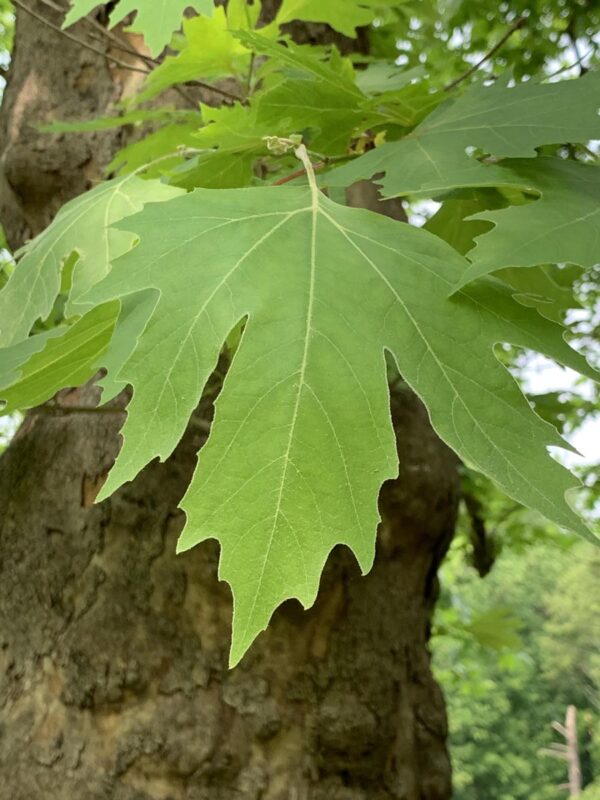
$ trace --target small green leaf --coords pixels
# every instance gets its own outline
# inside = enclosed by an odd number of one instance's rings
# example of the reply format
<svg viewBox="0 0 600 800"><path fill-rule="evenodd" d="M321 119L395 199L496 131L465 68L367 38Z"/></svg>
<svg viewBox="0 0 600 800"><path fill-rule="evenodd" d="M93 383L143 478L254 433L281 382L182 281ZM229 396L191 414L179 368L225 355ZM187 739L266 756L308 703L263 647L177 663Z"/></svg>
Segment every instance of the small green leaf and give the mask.
<svg viewBox="0 0 600 800"><path fill-rule="evenodd" d="M19 380L21 373L21 369L26 362L34 355L42 350L46 344L48 340L55 336L61 335L64 332L59 327L27 338L17 343L7 347L0 348L0 388L8 387Z"/></svg>
<svg viewBox="0 0 600 800"><path fill-rule="evenodd" d="M199 187L212 188L231 188L247 186L251 184L253 176L252 166L256 155L255 153L216 150L211 152L200 154L182 164L173 170L170 177L170 184L187 189L191 189Z"/></svg>
<svg viewBox="0 0 600 800"><path fill-rule="evenodd" d="M421 66L409 69L403 68L387 61L375 61L368 64L366 68L358 71L356 81L359 88L366 94L381 94L392 91L397 91L406 87L414 80L425 78L425 69Z"/></svg>
<svg viewBox="0 0 600 800"><path fill-rule="evenodd" d="M112 28L133 12L137 12L135 20L129 29L142 34L152 56L158 56L166 45L170 42L173 32L180 28L184 12L188 8L193 8L198 12L208 16L215 11L213 0L121 0L110 14L110 24ZM92 10L100 5L96 0L72 0L72 4L62 27L67 27L76 22Z"/></svg>
<svg viewBox="0 0 600 800"><path fill-rule="evenodd" d="M328 61L319 56L310 46L297 45L290 41L284 45L270 40L264 36L264 29L261 29L261 34L253 32L237 31L235 36L245 47L259 54L267 56L272 59L278 71L284 71L287 77L304 73L311 76L317 81L338 92L351 104L355 104L357 100L364 99L364 95L354 82L352 68L350 62L335 55L337 51L333 50L332 56Z"/></svg>
<svg viewBox="0 0 600 800"><path fill-rule="evenodd" d="M470 189L452 193L442 204L440 208L425 224L424 228L442 238L462 254L470 254L475 246L475 240L490 230L492 223L487 221L483 212L506 207L507 201L501 192L491 189ZM541 265L524 270L513 268L506 268L498 271L496 276L516 290L515 297L520 303L537 309L543 316L560 323L568 309L581 308L574 296L573 283L579 270L573 267L567 270L548 265ZM525 225L521 234L528 229Z"/></svg>

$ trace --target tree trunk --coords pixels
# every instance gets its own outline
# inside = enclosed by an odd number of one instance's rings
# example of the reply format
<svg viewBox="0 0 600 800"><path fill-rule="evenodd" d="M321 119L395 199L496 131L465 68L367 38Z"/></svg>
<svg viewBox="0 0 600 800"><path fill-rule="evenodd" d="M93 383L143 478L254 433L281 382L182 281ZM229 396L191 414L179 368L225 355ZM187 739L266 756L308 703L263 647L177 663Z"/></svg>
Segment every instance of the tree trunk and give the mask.
<svg viewBox="0 0 600 800"><path fill-rule="evenodd" d="M201 404L175 454L164 464L153 463L137 478L99 506L92 502L118 450L123 413L51 413L42 409L30 413L0 463L0 797L13 800L354 800L446 800L451 796L444 701L432 677L427 642L437 589L436 570L453 534L458 494L457 460L433 433L421 402L400 383L391 397L401 466L400 479L383 487L377 558L372 572L363 578L350 551L338 547L329 559L315 607L306 613L292 600L281 607L238 668L226 670L232 604L228 587L216 581L218 547L213 541L175 557L175 543L184 521L176 507L191 476L212 413L207 401ZM67 198L89 187L119 142L120 132L49 137L32 126L44 120L104 113L127 89L127 81L104 60L19 12L14 56L0 119L3 153L0 213L12 246L40 230ZM98 399L94 386L62 393L62 405L93 405ZM49 16L49 6L29 0L30 6Z"/></svg>

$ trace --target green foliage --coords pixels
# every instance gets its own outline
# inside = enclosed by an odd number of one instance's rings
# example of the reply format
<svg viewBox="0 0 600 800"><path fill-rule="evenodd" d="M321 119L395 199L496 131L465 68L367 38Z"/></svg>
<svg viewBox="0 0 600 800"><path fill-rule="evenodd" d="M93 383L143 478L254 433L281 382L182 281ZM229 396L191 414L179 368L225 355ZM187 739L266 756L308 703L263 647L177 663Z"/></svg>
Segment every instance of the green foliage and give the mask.
<svg viewBox="0 0 600 800"><path fill-rule="evenodd" d="M12 48L12 44L14 31L14 17L12 3L8 0L0 0L0 60L5 61Z"/></svg>
<svg viewBox="0 0 600 800"><path fill-rule="evenodd" d="M454 55L436 69L438 4L380 0L284 0L273 24L257 29L259 6L235 0L223 7L186 2L202 14L184 19L181 0L121 2L112 11L112 25L137 10L134 25L156 54L173 38L173 49L150 74L140 92L112 118L70 124L69 130L150 125L150 130L116 155L108 170L119 175L66 205L45 232L26 245L0 296L0 394L8 411L41 403L63 386L87 380L103 367L103 402L129 383L134 389L124 430L124 445L103 493L105 497L155 458L172 454L219 358L229 365L209 439L182 505L188 518L178 549L184 550L209 537L221 541L220 575L231 584L236 604L231 662L237 662L280 602L294 596L307 606L313 602L324 562L337 542L351 546L364 572L373 562L379 487L397 472L396 448L390 420L384 353L391 353L403 378L425 402L434 428L470 469L490 478L521 514L546 518L590 538L591 534L564 497L579 482L549 456L547 446L567 446L555 428L562 414L550 398L537 400L537 415L508 371L516 347L540 352L592 380L597 374L563 338L565 309L574 308L573 271L557 264L592 265L598 232L596 166L580 162L586 142L599 135L598 75L557 82L519 81L523 57L513 52L514 75L485 86L476 78L464 91ZM377 174L387 196L436 197L443 205L422 230L343 203L346 185ZM293 44L281 30L292 20L324 21L346 36L367 25L373 46L369 56L342 57L337 49ZM228 103L179 111L144 106L171 86L213 79ZM491 608L462 625L462 634L500 650L518 643L510 612ZM408 58L404 69L395 63L402 50L428 32L433 48L421 59ZM94 0L77 0L66 19L68 25L95 7ZM311 163L318 161L330 198L318 190ZM473 27L473 41L496 28L487 20ZM452 2L446 13L462 19L465 4ZM442 92L449 68L455 89Z"/></svg>
<svg viewBox="0 0 600 800"><path fill-rule="evenodd" d="M465 564L462 552L465 541L459 537L442 572L443 591L433 639L434 669L446 692L450 723L450 742L454 771L454 795L457 800L479 800L484 797L512 800L557 800L557 785L566 782L566 764L538 753L560 738L551 729L551 722L564 719L567 704L577 704L582 762L589 764L587 772L597 775L600 768L594 744L590 748L589 729L598 727L600 712L594 698L600 684L591 682L589 670L575 668L579 659L587 660L598 651L598 623L588 606L597 593L598 559L586 545L575 546L571 540L551 535L524 550L509 548L502 552L490 576L481 582ZM465 630L482 616L491 622L490 635L504 635L505 619L509 619L509 633L518 628L519 638L504 642L500 649L477 637L465 636ZM496 616L500 621L499 629L492 621Z"/></svg>
<svg viewBox="0 0 600 800"><path fill-rule="evenodd" d="M491 43L499 42L520 15L526 21L478 70L484 75L492 77L512 72L518 80L545 72L555 72L568 66L584 55L586 63L597 63L597 48L593 43L600 26L600 10L596 4L578 0L513 0L499 3L495 0L411 0L392 6L381 18L371 37L371 52L385 59L395 58L407 68L422 66L434 77L437 85L443 85L471 67L474 60L490 50ZM578 53L574 52L573 42L577 42Z"/></svg>
<svg viewBox="0 0 600 800"><path fill-rule="evenodd" d="M580 800L600 800L600 782L595 782L587 786L580 796Z"/></svg>
<svg viewBox="0 0 600 800"><path fill-rule="evenodd" d="M554 591L547 600L548 618L540 644L544 654L544 669L549 678L558 685L568 675L583 688L582 695L595 700L600 708L600 591L600 558L597 552L583 552L559 576Z"/></svg>

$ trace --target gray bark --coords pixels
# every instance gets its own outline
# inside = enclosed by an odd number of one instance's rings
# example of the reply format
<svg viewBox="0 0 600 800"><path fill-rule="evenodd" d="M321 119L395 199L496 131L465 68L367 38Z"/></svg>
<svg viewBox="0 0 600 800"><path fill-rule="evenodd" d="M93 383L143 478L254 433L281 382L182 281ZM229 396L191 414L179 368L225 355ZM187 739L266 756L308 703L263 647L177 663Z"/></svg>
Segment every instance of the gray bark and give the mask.
<svg viewBox="0 0 600 800"><path fill-rule="evenodd" d="M330 557L315 607L306 613L292 600L281 607L238 668L226 670L232 604L228 587L216 581L218 546L212 541L176 557L174 544L184 522L177 506L191 475L212 413L209 402L202 402L175 454L164 464L154 463L102 505L92 503L118 449L123 413L31 413L0 461L0 796L10 800L347 800L446 800L451 796L444 701L431 673L427 639L437 591L436 570L452 537L458 494L457 460L433 433L421 403L401 383L393 392L392 404L401 466L400 479L383 487L377 557L372 573L362 578L350 552L338 547ZM66 199L90 187L123 133L48 136L33 126L43 120L104 114L127 87L125 80L101 59L19 13L14 58L0 116L2 159L0 214L13 247L40 230ZM98 396L91 386L62 393L62 405L94 405Z"/></svg>

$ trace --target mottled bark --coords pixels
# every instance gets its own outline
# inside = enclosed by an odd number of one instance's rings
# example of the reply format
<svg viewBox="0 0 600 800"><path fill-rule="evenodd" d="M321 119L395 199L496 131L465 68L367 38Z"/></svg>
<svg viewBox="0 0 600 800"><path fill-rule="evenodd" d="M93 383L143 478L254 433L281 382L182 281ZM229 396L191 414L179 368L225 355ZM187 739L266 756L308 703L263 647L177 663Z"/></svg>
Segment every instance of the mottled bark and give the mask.
<svg viewBox="0 0 600 800"><path fill-rule="evenodd" d="M177 508L206 435L209 405L200 406L174 456L165 464L155 463L106 502L93 506L93 498L116 453L123 414L31 413L0 462L0 796L4 800L343 800L445 800L450 796L444 702L431 674L427 640L437 588L436 570L452 536L458 493L456 459L432 431L421 403L401 384L394 389L392 405L401 465L401 479L384 487L376 563L370 575L361 578L353 556L344 548L336 549L329 560L315 607L306 613L294 602L284 604L238 668L226 670L232 603L228 587L216 580L218 546L208 542L177 558L174 544L184 522ZM114 132L69 137L38 133L33 124L53 118L104 113L124 89L120 78L103 59L66 42L23 14L18 21L16 50L0 119L3 159L0 211L12 245L39 231L64 200L90 186L122 135ZM63 405L94 404L97 390L88 387L63 394Z"/></svg>

